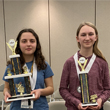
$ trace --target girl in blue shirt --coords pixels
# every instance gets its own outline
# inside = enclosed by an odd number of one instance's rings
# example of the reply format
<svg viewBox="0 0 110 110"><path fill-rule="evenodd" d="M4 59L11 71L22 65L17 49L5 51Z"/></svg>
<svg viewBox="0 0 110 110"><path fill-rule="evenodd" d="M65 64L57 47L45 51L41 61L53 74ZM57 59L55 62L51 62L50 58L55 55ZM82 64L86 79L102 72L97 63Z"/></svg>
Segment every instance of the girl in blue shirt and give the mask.
<svg viewBox="0 0 110 110"><path fill-rule="evenodd" d="M41 46L40 44L38 35L33 31L35 30L29 29L24 29L19 32L19 33L16 40L17 42L17 46L15 52L15 53L20 55L20 58L21 68L25 65L27 65L28 69L33 75L32 66L34 61L37 69L36 73L35 71L32 81L33 80L35 75L36 78L34 79L37 79L33 81L33 88L31 92L31 94L35 94L35 97L33 103L33 110L49 110L48 105L46 98L47 95L51 95L52 94L54 90L53 85L53 81L52 79L53 73L49 65L45 60L44 56L42 55ZM5 79L5 76L7 76L7 68L11 68L9 69L12 70L12 66L9 61L5 73L3 77L3 79L5 82L4 93L3 91L4 95L5 102L7 102L7 98L12 96L10 94L9 84L7 79ZM10 110L28 110L25 108L21 108L21 101L14 101L12 102L11 103ZM17 82L21 82L25 88L25 85L24 78L14 78L14 83L17 84L19 83ZM18 92L15 93L18 94ZM12 74L14 74L13 72Z"/></svg>

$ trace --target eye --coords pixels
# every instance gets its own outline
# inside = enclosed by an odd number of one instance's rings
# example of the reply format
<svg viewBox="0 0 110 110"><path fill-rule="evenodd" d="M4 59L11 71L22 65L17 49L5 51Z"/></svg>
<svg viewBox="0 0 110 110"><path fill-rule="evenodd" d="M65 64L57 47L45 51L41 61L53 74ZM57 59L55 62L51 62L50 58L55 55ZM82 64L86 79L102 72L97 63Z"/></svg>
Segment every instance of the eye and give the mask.
<svg viewBox="0 0 110 110"><path fill-rule="evenodd" d="M82 37L86 36L86 33L82 33L81 36L84 36Z"/></svg>
<svg viewBox="0 0 110 110"><path fill-rule="evenodd" d="M33 43L35 42L35 39L31 39L30 42Z"/></svg>
<svg viewBox="0 0 110 110"><path fill-rule="evenodd" d="M28 41L26 39L22 39L21 41L22 43L26 43Z"/></svg>
<svg viewBox="0 0 110 110"><path fill-rule="evenodd" d="M90 34L89 32L89 36L93 36L95 34L91 32Z"/></svg>

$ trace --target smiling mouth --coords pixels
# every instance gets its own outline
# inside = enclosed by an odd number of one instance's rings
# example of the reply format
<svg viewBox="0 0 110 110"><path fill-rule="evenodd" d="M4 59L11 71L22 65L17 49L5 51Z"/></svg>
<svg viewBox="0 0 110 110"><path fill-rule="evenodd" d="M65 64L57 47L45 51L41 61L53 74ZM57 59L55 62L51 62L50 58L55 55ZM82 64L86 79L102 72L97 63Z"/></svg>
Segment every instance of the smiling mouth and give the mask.
<svg viewBox="0 0 110 110"><path fill-rule="evenodd" d="M87 45L88 45L91 43L89 42L84 43Z"/></svg>
<svg viewBox="0 0 110 110"><path fill-rule="evenodd" d="M29 51L32 49L30 48L25 49L28 51Z"/></svg>
<svg viewBox="0 0 110 110"><path fill-rule="evenodd" d="M84 42L87 43L91 43L89 42Z"/></svg>

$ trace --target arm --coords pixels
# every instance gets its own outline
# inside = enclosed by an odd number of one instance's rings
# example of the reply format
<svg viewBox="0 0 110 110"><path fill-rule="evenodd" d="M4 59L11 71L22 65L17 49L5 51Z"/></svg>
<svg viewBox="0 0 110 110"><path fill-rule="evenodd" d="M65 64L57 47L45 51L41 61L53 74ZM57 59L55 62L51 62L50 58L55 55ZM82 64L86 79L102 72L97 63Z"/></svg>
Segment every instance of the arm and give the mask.
<svg viewBox="0 0 110 110"><path fill-rule="evenodd" d="M108 64L107 63L102 65L105 66L101 69L103 69L102 73L103 71L104 77L102 82L103 84L103 90L102 94L99 95L101 96L97 97L102 99L102 106L106 100L107 101L110 96L110 82L109 71Z"/></svg>
<svg viewBox="0 0 110 110"><path fill-rule="evenodd" d="M35 100L39 98L40 96L44 96L51 95L53 92L54 91L53 82L52 76L50 77L45 79L45 82L46 88L42 89L37 89L32 91L31 94L35 94Z"/></svg>
<svg viewBox="0 0 110 110"><path fill-rule="evenodd" d="M42 87L31 92L32 95L34 92L35 96L35 100L39 98L41 97L39 96L46 96L52 94L54 90L53 85L53 81L52 76L54 75L48 63L46 61L47 66L43 73L44 75L43 74L44 78L45 79L41 79L44 80L45 86L47 87L43 88L45 87Z"/></svg>
<svg viewBox="0 0 110 110"><path fill-rule="evenodd" d="M45 79L45 83L46 87L45 89L41 89L41 95L44 96L50 95L54 92L53 81L52 76L50 77Z"/></svg>
<svg viewBox="0 0 110 110"><path fill-rule="evenodd" d="M102 66L103 67L99 70L101 70L101 73L102 77L101 75L102 79L103 90L98 97L97 101L98 105L99 106L90 106L89 109L100 109L103 105L106 100L110 97L110 82L109 73L108 64L107 63L103 63Z"/></svg>
<svg viewBox="0 0 110 110"><path fill-rule="evenodd" d="M68 59L64 65L62 74L61 78L59 91L64 100L70 105L75 105L77 108L78 106L81 102L81 101L71 94L69 88L69 82L71 82L69 79L70 74L70 70L71 66L70 61L69 63ZM73 82L73 86L76 86L74 84Z"/></svg>
<svg viewBox="0 0 110 110"><path fill-rule="evenodd" d="M5 102L7 102L7 98L10 97L11 97L10 92L8 91L10 91L9 87L9 83L5 81L4 92L3 90L4 98Z"/></svg>

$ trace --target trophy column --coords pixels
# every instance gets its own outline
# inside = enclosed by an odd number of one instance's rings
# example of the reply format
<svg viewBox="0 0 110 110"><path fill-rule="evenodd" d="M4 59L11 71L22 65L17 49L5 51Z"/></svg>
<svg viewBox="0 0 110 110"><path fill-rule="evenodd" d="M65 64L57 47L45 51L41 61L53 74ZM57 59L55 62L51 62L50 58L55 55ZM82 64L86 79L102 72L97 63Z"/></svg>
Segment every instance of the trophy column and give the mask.
<svg viewBox="0 0 110 110"><path fill-rule="evenodd" d="M13 79L8 79L10 91L11 96L15 96L16 95L14 83Z"/></svg>
<svg viewBox="0 0 110 110"><path fill-rule="evenodd" d="M31 90L30 77L28 76L26 77L24 77L25 85L26 89L26 93L29 94L30 94ZM24 73L25 74L29 73L27 71L27 66L25 66L23 67Z"/></svg>
<svg viewBox="0 0 110 110"><path fill-rule="evenodd" d="M13 78L12 79L8 79L10 91L10 95L13 96L15 96L16 95L14 83ZM8 76L11 76L12 75L9 68L7 70Z"/></svg>
<svg viewBox="0 0 110 110"><path fill-rule="evenodd" d="M24 77L25 82L26 92L28 94L32 93L31 92L30 80L28 76L26 77Z"/></svg>
<svg viewBox="0 0 110 110"><path fill-rule="evenodd" d="M9 57L11 60L12 67L13 69L14 75L18 75L22 73L21 67L20 64L20 59L19 61L20 55L18 54L16 55L10 55ZM11 96L15 96L16 94L15 89L15 85L13 79L8 79L9 83L10 90Z"/></svg>
<svg viewBox="0 0 110 110"><path fill-rule="evenodd" d="M88 84L87 73L81 73L83 74L79 74L80 83L81 87L82 98L83 104L85 104L90 103L89 94L89 89Z"/></svg>
<svg viewBox="0 0 110 110"><path fill-rule="evenodd" d="M82 101L82 106L92 106L97 105L95 98L96 100L97 96L96 94L91 96L90 97L89 92L88 79L88 74L85 70L84 68L85 68L87 61L84 57L81 57L78 62L78 63L82 70L79 72L79 77L81 89ZM91 100L90 98L91 97Z"/></svg>
<svg viewBox="0 0 110 110"><path fill-rule="evenodd" d="M21 55L15 55L17 56L13 55L15 56L9 56L11 60L11 65L12 63L14 73L15 75L19 74L23 74L22 73L20 62L20 58L19 60L20 56Z"/></svg>

